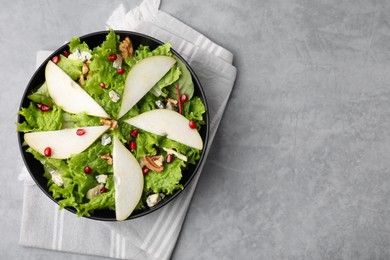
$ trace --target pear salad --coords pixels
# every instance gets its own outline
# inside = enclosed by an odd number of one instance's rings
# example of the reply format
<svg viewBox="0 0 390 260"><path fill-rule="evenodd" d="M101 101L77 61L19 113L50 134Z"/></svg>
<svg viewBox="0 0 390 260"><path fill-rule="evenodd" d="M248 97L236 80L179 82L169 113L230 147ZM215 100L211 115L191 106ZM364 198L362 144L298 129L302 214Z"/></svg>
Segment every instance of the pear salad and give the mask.
<svg viewBox="0 0 390 260"><path fill-rule="evenodd" d="M21 108L18 114L22 118L17 125L17 130L23 133L25 147L43 166L49 192L62 208L73 208L78 216L90 216L96 210L111 210L115 212L115 219L119 221L127 219L133 212L154 207L166 196L184 187L180 182L184 170L190 165L195 165L200 159L204 145L199 131L205 123L206 108L202 99L194 94L194 85L190 72L184 63L172 53L170 43L165 43L152 50L147 46L140 45L135 49L129 36L122 39L113 30L109 30L104 41L97 47L91 48L79 38L73 38L65 51L49 60L45 66L45 82L28 95L29 105Z"/></svg>

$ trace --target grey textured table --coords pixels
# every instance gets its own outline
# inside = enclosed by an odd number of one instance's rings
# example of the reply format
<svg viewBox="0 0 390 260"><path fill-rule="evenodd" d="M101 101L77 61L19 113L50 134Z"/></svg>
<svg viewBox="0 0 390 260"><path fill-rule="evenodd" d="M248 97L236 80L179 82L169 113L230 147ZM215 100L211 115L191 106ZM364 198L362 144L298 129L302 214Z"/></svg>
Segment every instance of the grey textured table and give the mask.
<svg viewBox="0 0 390 260"><path fill-rule="evenodd" d="M234 89L205 169L208 174L202 175L175 250L172 259L390 259L390 33L390 4L386 1L275 1L163 0L160 8L190 25L234 53L238 75ZM35 69L35 55L38 50L57 47L75 35L81 35L104 28L104 24L110 14L122 1L118 0L98 1L2 0L0 4L0 30L1 134L1 146L5 151L0 158L3 170L0 197L1 234L0 245L0 259L93 259L97 258L22 247L18 245L23 188L17 177L22 167L22 161L18 150L14 124L21 94ZM135 6L140 1L125 1L128 7Z"/></svg>

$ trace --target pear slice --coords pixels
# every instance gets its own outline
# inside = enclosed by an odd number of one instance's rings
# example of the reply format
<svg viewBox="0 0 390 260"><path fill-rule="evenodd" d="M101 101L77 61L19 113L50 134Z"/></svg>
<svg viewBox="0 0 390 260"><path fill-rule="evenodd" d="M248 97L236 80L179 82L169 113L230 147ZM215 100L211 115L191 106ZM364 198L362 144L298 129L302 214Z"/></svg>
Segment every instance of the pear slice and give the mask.
<svg viewBox="0 0 390 260"><path fill-rule="evenodd" d="M74 81L59 67L51 61L46 64L45 73L46 81L49 93L54 102L59 106L65 111L71 113L77 113L84 112L89 115L101 117L110 117L99 104L83 89Z"/></svg>
<svg viewBox="0 0 390 260"><path fill-rule="evenodd" d="M101 136L110 126L103 125L105 126L94 126L84 127L80 129L85 130L85 133L81 135L76 134L79 128L70 128L59 130L52 131L32 132L24 134L24 139L27 144L33 149L43 155L45 155L45 149L49 147L51 149L51 153L50 157L56 159L65 159L69 158L73 155L78 154L85 150Z"/></svg>
<svg viewBox="0 0 390 260"><path fill-rule="evenodd" d="M144 179L141 167L133 155L120 141L116 136L114 136L113 145L113 171L114 175L115 197L115 206L116 220L121 221L127 219L131 214L137 205L141 198L144 184Z"/></svg>
<svg viewBox="0 0 390 260"><path fill-rule="evenodd" d="M126 114L146 93L150 91L153 87L171 68L176 62L174 58L167 56L153 56L144 59L139 62L132 68L127 76L120 110L118 117L119 118Z"/></svg>
<svg viewBox="0 0 390 260"><path fill-rule="evenodd" d="M145 112L135 117L123 121L129 124L148 132L161 136L165 136L170 139L191 147L198 149L203 149L203 142L201 137L197 130L189 128L189 120L185 117L178 113L178 112L166 109L158 109Z"/></svg>

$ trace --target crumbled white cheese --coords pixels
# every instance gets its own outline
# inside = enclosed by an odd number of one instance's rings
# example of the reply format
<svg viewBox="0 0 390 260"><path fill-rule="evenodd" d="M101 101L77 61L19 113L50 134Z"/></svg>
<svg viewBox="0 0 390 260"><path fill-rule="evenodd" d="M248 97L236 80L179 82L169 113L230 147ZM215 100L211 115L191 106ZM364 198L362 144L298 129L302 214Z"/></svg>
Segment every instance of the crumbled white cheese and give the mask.
<svg viewBox="0 0 390 260"><path fill-rule="evenodd" d="M108 134L104 134L101 138L101 143L104 147L105 146L111 143L112 140L110 135Z"/></svg>
<svg viewBox="0 0 390 260"><path fill-rule="evenodd" d="M81 60L82 62L86 62L86 61L91 59L92 57L91 53L90 53L86 51L79 52L81 51L77 48L74 53L71 53L68 57L68 59L75 60Z"/></svg>
<svg viewBox="0 0 390 260"><path fill-rule="evenodd" d="M121 55L117 54L117 58L113 63L113 67L116 69L121 69L122 64L123 60L123 57Z"/></svg>
<svg viewBox="0 0 390 260"><path fill-rule="evenodd" d="M160 100L157 100L155 103L158 108L160 109L164 109L165 107L164 103Z"/></svg>
<svg viewBox="0 0 390 260"><path fill-rule="evenodd" d="M92 198L96 197L101 194L100 190L105 186L102 184L100 184L88 190L87 194L86 195L87 199L91 200Z"/></svg>
<svg viewBox="0 0 390 260"><path fill-rule="evenodd" d="M155 206L157 204L161 201L161 197L160 194L156 193L157 194L153 194L148 196L146 201L148 206L151 207Z"/></svg>
<svg viewBox="0 0 390 260"><path fill-rule="evenodd" d="M103 184L105 184L107 181L108 176L104 174L100 174L102 175L98 175L95 177L98 183Z"/></svg>
<svg viewBox="0 0 390 260"><path fill-rule="evenodd" d="M163 150L167 152L168 154L172 154L176 156L178 158L186 162L187 162L187 157L184 155L180 153L179 153L172 149L163 147Z"/></svg>
<svg viewBox="0 0 390 260"><path fill-rule="evenodd" d="M112 101L116 103L117 102L119 101L120 97L120 95L114 91L112 90L110 91L109 92L109 96Z"/></svg>
<svg viewBox="0 0 390 260"><path fill-rule="evenodd" d="M60 173L56 171L52 171L50 172L51 174L51 178L54 183L59 186L62 186L63 184L63 179L61 173Z"/></svg>

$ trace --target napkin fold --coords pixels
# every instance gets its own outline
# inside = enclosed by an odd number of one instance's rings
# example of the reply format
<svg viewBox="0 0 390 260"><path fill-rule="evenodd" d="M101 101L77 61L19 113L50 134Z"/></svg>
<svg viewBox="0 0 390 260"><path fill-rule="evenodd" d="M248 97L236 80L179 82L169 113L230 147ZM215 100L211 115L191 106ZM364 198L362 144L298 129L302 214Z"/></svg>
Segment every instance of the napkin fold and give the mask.
<svg viewBox="0 0 390 260"><path fill-rule="evenodd" d="M170 258L177 240L200 175L202 171L203 164L189 186L173 201L162 208L146 216L129 221L119 222L101 222L79 217L64 210L59 212L58 206L45 195L40 190L32 181L24 167L19 179L24 180L24 198L20 241L20 245L75 253L125 259L166 259ZM135 31L146 34L165 42L171 42L174 49L183 56L194 70L203 86L209 106L210 126L209 146L205 152L207 156L230 95L236 76L236 68L232 65L233 54L215 43L175 18L159 9L160 0L145 0L137 7L128 12L122 4L113 12L107 23L107 28ZM41 63L51 52L40 51L37 55L37 66Z"/></svg>

